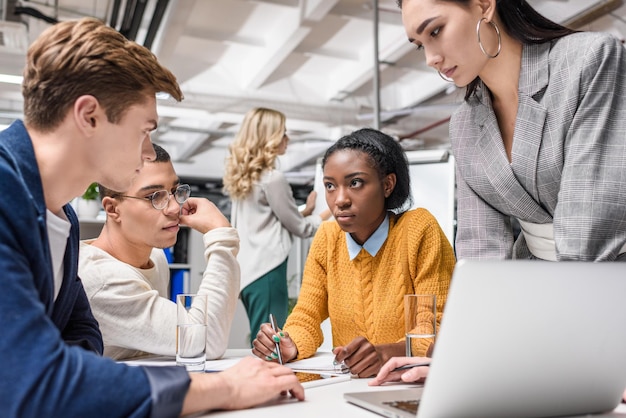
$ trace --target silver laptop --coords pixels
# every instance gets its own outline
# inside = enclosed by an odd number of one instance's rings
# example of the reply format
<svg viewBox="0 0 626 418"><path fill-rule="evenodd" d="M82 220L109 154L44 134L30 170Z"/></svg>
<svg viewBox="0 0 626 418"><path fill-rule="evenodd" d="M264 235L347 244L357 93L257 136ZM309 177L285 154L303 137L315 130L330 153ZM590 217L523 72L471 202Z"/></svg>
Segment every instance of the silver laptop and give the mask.
<svg viewBox="0 0 626 418"><path fill-rule="evenodd" d="M395 417L535 417L568 416L611 411L619 404L626 385L626 265L618 262L597 263L524 261L475 261L461 260L456 265L428 377L422 392L421 388L351 393L344 394L346 400L384 416ZM417 400L417 413L399 410L397 402L405 406Z"/></svg>

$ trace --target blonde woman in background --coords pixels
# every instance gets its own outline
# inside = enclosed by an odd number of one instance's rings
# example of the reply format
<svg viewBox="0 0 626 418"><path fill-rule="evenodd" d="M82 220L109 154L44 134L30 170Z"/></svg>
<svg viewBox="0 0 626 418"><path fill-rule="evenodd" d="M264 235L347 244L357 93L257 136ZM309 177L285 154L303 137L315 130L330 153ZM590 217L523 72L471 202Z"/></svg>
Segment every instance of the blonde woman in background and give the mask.
<svg viewBox="0 0 626 418"><path fill-rule="evenodd" d="M307 198L305 209L300 213L290 187L283 174L276 167L277 156L285 154L289 138L286 133L285 115L278 111L265 108L254 108L247 113L239 131L229 148L230 152L225 164L224 191L232 199L231 224L238 230L240 237L240 249L238 260L241 266L241 298L248 316L251 330L257 331L263 322L267 322L269 313L274 314L280 328L285 323L288 310L287 260L292 244L292 235L304 238L313 236L322 221L331 215L327 209L319 215L312 215L315 205L316 192L312 191Z"/></svg>

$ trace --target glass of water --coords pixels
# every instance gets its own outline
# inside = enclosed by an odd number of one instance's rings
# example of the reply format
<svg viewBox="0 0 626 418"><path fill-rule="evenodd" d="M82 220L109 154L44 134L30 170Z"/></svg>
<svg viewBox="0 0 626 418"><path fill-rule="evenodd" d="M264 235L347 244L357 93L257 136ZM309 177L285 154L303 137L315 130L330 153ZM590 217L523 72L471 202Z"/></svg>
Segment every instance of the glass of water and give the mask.
<svg viewBox="0 0 626 418"><path fill-rule="evenodd" d="M176 363L181 366L185 366L188 371L204 371L206 358L207 318L207 295L187 294L180 294L176 296L177 314Z"/></svg>
<svg viewBox="0 0 626 418"><path fill-rule="evenodd" d="M410 294L404 296L405 333L406 341L406 356L426 356L430 349L434 346L436 334L436 295L424 294Z"/></svg>

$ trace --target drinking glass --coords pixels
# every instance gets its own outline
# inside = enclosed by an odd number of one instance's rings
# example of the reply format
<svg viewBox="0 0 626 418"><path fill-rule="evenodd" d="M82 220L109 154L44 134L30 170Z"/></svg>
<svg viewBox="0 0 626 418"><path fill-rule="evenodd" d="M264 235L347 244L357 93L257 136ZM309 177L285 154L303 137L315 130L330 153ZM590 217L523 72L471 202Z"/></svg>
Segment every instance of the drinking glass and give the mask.
<svg viewBox="0 0 626 418"><path fill-rule="evenodd" d="M436 334L436 295L424 294L410 294L404 296L405 329L406 345L406 356L425 356L431 347L434 346Z"/></svg>
<svg viewBox="0 0 626 418"><path fill-rule="evenodd" d="M177 312L177 317L176 360L177 365L185 366L188 371L204 371L206 358L207 318L207 295L187 294L180 294L176 296Z"/></svg>

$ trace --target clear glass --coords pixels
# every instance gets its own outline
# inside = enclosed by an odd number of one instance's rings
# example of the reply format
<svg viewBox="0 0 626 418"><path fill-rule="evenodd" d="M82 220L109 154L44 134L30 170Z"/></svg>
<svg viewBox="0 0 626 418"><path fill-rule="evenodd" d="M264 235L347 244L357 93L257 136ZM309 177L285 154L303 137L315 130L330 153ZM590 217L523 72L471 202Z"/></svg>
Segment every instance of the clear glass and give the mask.
<svg viewBox="0 0 626 418"><path fill-rule="evenodd" d="M207 319L207 295L187 294L180 294L176 296L177 312L176 347L176 363L181 366L185 366L188 371L204 371L205 367L206 357Z"/></svg>
<svg viewBox="0 0 626 418"><path fill-rule="evenodd" d="M434 346L436 335L436 319L437 315L436 302L436 295L420 294L404 295L405 330L406 346L406 356L415 356L413 355L425 356Z"/></svg>

